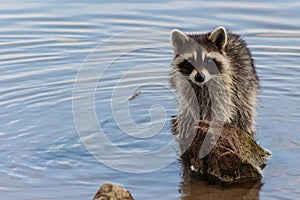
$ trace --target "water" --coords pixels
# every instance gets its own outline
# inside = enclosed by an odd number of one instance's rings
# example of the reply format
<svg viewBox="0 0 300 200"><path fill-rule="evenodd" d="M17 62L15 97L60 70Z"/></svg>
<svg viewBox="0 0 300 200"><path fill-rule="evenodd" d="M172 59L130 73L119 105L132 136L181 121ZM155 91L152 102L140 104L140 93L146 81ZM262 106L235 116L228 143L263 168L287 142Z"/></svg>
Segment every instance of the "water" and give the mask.
<svg viewBox="0 0 300 200"><path fill-rule="evenodd" d="M299 62L300 48L299 1L278 1L274 0L264 3L257 1L205 1L125 2L95 1L81 2L55 1L33 2L9 1L1 3L0 14L1 23L0 30L0 139L0 187L1 199L91 199L101 184L105 182L113 182L124 186L130 190L136 199L300 199L300 174L299 164L300 142L300 103L300 69ZM261 81L260 106L258 110L256 139L261 145L272 151L273 155L264 171L263 185L247 186L225 189L188 179L172 152L165 150L161 159L156 152L172 143L169 119L171 115L176 114L175 97L168 87L168 76L172 54L169 42L170 29L177 28L187 32L203 32L210 31L220 24L233 31L242 34L252 51ZM103 140L96 140L99 127L113 144L125 152L128 160L123 159L103 144ZM146 152L155 152L132 167L132 159ZM77 82L82 88L74 96L73 89ZM141 92L139 96L131 101L126 100L136 92ZM128 114L133 121L128 120L124 106L129 109ZM150 127L158 127L160 131L151 131ZM101 155L106 155L101 162L97 161ZM75 113L71 104L75 98ZM78 77L80 70L87 73ZM86 136L80 138L77 130ZM111 98L116 99L111 107ZM96 117L95 121L85 116ZM107 67L102 76L101 71ZM103 162L112 166L105 166Z"/></svg>

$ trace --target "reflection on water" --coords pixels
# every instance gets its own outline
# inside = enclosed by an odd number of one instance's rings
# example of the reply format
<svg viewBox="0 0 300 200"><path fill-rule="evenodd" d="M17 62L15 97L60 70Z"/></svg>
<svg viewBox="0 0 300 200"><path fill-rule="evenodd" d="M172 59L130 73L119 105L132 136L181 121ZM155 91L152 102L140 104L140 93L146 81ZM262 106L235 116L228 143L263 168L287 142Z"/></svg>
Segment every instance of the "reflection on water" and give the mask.
<svg viewBox="0 0 300 200"><path fill-rule="evenodd" d="M122 185L130 190L136 199L196 199L299 199L300 171L299 167L300 137L300 103L300 69L299 64L300 46L299 17L300 3L294 0L282 1L273 0L268 2L252 1L201 1L129 2L92 1L84 2L63 1L23 2L15 0L1 4L0 13L1 23L0 32L0 72L0 191L2 199L91 199L101 184L108 181ZM94 91L95 108L99 126L107 133L107 137L122 149L133 152L154 151L172 142L169 117L176 113L176 97L168 88L168 77L172 56L168 33L171 29L177 28L187 32L208 32L220 24L235 32L242 34L249 45L253 55L261 82L260 103L258 110L256 139L261 145L270 149L273 155L264 171L263 184L249 187L240 186L228 189L221 188L190 179L179 163L175 161L153 172L137 174L114 170L102 164L87 151L79 137L75 128L72 109L73 89L77 73L84 60L95 47L112 36L129 31L128 38L119 36L116 43L98 48L97 56L88 62L92 69L102 67L107 61L111 63L100 82L98 74L93 74L92 78L81 80L88 85L99 81ZM114 89L137 87L135 91L116 98L128 103L130 116L142 131L152 121L148 110L157 103L165 108L167 118L161 132L147 139L140 137L138 128L132 135L126 135L115 123L111 110L111 96ZM127 102L128 97L139 91L143 91L137 98ZM125 48L135 50L121 56L116 54ZM145 27L155 31L149 32L133 31ZM140 85L148 80L162 84ZM118 79L129 72L129 77L118 83ZM129 129L129 121L124 121L122 125ZM87 91L82 91L80 98L84 98ZM101 141L94 141L95 144L101 145ZM112 153L111 159L118 157ZM139 71L131 70L138 66ZM135 49L138 45L146 47ZM83 113L86 105L82 105ZM118 164L126 165L126 161Z"/></svg>
<svg viewBox="0 0 300 200"><path fill-rule="evenodd" d="M228 187L224 186L210 185L203 181L193 178L190 173L190 170L186 169L185 168L183 178L183 182L180 189L180 193L182 194L182 200L200 200L198 199L205 200L217 199L228 200L239 200L243 199L252 200L259 200L259 192L261 188L261 182L252 183L241 185Z"/></svg>

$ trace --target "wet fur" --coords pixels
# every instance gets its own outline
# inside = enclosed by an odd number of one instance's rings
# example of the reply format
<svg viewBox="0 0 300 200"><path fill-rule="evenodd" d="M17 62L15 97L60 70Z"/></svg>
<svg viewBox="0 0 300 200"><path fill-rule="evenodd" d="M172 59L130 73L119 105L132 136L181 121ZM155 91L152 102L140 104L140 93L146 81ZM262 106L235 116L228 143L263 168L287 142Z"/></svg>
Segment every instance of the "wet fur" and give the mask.
<svg viewBox="0 0 300 200"><path fill-rule="evenodd" d="M174 124L173 128L175 132L180 137L186 137L186 135L193 131L199 120L214 120L227 122L236 126L254 136L255 129L254 126L255 107L257 102L257 95L259 87L259 81L256 72L251 54L245 42L241 39L239 35L227 32L227 42L224 48L220 48L218 43L210 40L211 33L203 34L193 34L187 35L196 41L207 51L210 56L215 58L218 64L220 73L217 77L211 80L202 86L197 85L193 83L179 71L178 66L184 60L178 55L174 54L172 73L171 71L170 82L171 86L175 91L178 97L179 105L179 114L174 120ZM195 96L195 98L190 97Z"/></svg>

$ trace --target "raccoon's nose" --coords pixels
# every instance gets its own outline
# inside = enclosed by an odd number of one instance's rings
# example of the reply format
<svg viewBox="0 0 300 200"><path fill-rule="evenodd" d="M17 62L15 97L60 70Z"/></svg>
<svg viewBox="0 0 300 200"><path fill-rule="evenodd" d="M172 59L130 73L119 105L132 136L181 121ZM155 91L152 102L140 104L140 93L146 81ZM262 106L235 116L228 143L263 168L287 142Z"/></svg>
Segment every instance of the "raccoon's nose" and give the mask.
<svg viewBox="0 0 300 200"><path fill-rule="evenodd" d="M205 75L201 73L198 72L195 76L194 79L195 77L195 81L201 83L205 81Z"/></svg>

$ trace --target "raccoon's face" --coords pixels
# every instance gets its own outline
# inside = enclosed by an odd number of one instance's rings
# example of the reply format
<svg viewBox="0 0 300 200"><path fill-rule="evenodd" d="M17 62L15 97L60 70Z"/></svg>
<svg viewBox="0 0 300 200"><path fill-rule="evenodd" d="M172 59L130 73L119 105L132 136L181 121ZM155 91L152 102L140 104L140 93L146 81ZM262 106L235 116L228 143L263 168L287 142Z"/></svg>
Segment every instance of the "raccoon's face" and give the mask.
<svg viewBox="0 0 300 200"><path fill-rule="evenodd" d="M173 30L171 36L171 41L174 51L175 55L174 62L174 67L185 77L193 83L199 86L201 86L212 79L218 76L222 72L224 65L224 57L221 52L225 48L227 41L227 35L226 30L222 27L220 27L215 30L209 35L201 37L207 37L206 47L198 41L197 41L178 30ZM214 44L214 48L207 48L208 43Z"/></svg>

